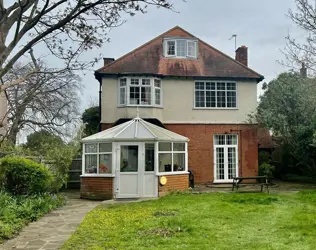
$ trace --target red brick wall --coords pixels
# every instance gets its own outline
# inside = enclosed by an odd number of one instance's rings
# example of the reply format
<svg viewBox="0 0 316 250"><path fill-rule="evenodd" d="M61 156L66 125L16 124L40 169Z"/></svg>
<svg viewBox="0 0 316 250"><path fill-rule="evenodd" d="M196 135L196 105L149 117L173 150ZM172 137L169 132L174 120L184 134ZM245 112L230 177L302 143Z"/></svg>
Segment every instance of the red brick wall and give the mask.
<svg viewBox="0 0 316 250"><path fill-rule="evenodd" d="M166 175L167 181L166 185L162 186L159 182L159 177L158 180L158 190L159 196L162 196L169 192L174 191L179 191L188 190L189 186L189 183L188 178L189 178L188 174L185 174L181 175Z"/></svg>
<svg viewBox="0 0 316 250"><path fill-rule="evenodd" d="M189 155L189 169L192 169L195 179L195 183L206 183L213 182L214 178L213 149L213 134L238 134L239 142L238 140L239 149L238 147L239 157L238 155L239 163L239 176L252 176L258 174L258 155L257 132L257 127L254 125L240 125L196 124L164 124L168 129L189 138L190 142L188 143Z"/></svg>
<svg viewBox="0 0 316 250"><path fill-rule="evenodd" d="M112 127L112 124L106 123L102 123L101 126L101 131L105 130Z"/></svg>
<svg viewBox="0 0 316 250"><path fill-rule="evenodd" d="M113 177L81 177L81 188L80 190L81 194L81 198L87 199L102 200L112 199L113 197Z"/></svg>

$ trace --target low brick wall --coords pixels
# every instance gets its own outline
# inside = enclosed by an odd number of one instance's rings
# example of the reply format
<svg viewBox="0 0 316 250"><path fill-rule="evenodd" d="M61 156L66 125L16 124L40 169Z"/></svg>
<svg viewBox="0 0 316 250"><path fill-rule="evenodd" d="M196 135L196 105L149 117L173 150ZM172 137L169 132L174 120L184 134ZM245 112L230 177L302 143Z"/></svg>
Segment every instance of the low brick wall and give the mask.
<svg viewBox="0 0 316 250"><path fill-rule="evenodd" d="M184 191L188 190L189 186L189 175L187 174L183 174L181 175L166 175L167 181L166 185L162 186L159 182L159 177L158 180L158 196L162 196L170 192L175 191Z"/></svg>
<svg viewBox="0 0 316 250"><path fill-rule="evenodd" d="M91 177L83 176L85 177L81 177L81 186L80 190L81 194L81 198L86 199L101 200L105 200L112 199L113 197L113 188L114 178L112 177Z"/></svg>

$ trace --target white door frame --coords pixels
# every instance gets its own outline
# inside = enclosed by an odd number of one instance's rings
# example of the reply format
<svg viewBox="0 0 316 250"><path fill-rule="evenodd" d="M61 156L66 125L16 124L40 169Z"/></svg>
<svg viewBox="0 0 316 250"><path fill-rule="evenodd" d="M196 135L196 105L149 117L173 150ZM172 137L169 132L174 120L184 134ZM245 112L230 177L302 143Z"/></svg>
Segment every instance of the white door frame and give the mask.
<svg viewBox="0 0 316 250"><path fill-rule="evenodd" d="M228 148L235 148L236 152L236 163L235 161L236 166L236 170L235 176L238 177L239 168L238 163L239 157L238 150L239 138L237 134L233 134L237 137L237 144L232 145L228 145L226 142L226 136L229 135L233 135L231 134L223 134L224 137L225 135L225 145L215 145L215 136L219 135L221 134L217 134L213 136L213 169L214 183L228 183L233 182L233 179L228 179ZM216 162L217 158L216 149L219 148L223 148L224 150L224 179L217 179L217 166Z"/></svg>

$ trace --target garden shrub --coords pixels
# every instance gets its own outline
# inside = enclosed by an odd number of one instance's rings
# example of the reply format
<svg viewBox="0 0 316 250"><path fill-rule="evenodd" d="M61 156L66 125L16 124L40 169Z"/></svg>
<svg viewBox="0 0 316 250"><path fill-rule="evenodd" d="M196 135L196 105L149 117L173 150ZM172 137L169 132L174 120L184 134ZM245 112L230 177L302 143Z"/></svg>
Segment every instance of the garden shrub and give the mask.
<svg viewBox="0 0 316 250"><path fill-rule="evenodd" d="M267 176L270 178L274 177L275 166L274 168L274 166L270 164L265 162L266 163L262 163L259 167L259 175L262 176L266 175Z"/></svg>
<svg viewBox="0 0 316 250"><path fill-rule="evenodd" d="M8 192L16 195L33 194L45 193L49 190L53 177L47 167L43 165L27 159L16 157L11 156L0 159L0 173L2 181L2 189Z"/></svg>

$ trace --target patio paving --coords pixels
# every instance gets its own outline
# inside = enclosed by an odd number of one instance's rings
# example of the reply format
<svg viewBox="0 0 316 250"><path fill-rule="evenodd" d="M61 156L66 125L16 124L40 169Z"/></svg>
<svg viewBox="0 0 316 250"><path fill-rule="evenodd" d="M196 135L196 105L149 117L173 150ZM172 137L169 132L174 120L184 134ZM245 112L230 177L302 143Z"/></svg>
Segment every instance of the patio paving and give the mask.
<svg viewBox="0 0 316 250"><path fill-rule="evenodd" d="M22 230L19 235L12 239L7 241L0 245L0 250L17 249L36 249L47 250L58 249L70 236L74 232L76 228L82 221L86 214L102 202L95 201L83 200L79 198L79 192L66 192L67 201L66 205L45 215L35 222L31 223Z"/></svg>

